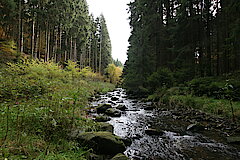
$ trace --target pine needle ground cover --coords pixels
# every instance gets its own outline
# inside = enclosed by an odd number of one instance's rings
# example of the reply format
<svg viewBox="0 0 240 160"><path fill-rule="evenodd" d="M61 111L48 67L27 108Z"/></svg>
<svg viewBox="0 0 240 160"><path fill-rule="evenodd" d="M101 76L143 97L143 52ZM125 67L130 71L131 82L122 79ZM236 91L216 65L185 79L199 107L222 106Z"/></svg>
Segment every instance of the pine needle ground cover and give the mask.
<svg viewBox="0 0 240 160"><path fill-rule="evenodd" d="M88 118L87 120L84 110L88 103L88 99L97 92L106 92L113 89L114 85L102 82L102 77L94 73L88 68L80 70L76 67L76 63L68 61L65 68L55 63L47 62L25 60L20 63L10 63L5 67L0 70L0 147L0 157L11 159L65 159L84 159L88 151L81 148L74 142L67 139L69 133L73 128L77 128L83 131L96 131L99 125Z"/></svg>

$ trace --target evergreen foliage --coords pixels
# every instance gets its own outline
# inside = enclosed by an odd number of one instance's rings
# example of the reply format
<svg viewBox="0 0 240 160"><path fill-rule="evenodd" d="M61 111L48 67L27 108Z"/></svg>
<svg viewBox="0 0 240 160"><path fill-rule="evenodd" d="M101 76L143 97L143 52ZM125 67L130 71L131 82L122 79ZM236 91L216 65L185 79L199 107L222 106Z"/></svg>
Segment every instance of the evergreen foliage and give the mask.
<svg viewBox="0 0 240 160"><path fill-rule="evenodd" d="M169 80L169 84L173 82L177 84L189 81L196 77L217 76L233 72L240 69L239 52L240 54L240 44L236 37L240 37L239 22L239 1L233 0L219 0L215 1L205 0L134 0L129 4L130 22L132 33L129 39L128 59L125 64L124 73L124 86L130 91L139 92L149 90L153 94L154 88L158 88L162 87L162 83L168 76L161 77L160 69L166 68L173 74Z"/></svg>
<svg viewBox="0 0 240 160"><path fill-rule="evenodd" d="M105 19L103 15L94 19L93 16L89 15L88 6L86 0L20 0L16 1L12 0L2 0L0 3L0 40L4 39L4 40L8 39L17 42L17 51L20 53L24 53L32 56L32 58L47 61L51 60L55 62L66 62L70 60L77 62L80 66L80 68L91 67L94 72L99 72L104 75L104 69L107 68L108 64L112 63L111 48L111 44Z"/></svg>

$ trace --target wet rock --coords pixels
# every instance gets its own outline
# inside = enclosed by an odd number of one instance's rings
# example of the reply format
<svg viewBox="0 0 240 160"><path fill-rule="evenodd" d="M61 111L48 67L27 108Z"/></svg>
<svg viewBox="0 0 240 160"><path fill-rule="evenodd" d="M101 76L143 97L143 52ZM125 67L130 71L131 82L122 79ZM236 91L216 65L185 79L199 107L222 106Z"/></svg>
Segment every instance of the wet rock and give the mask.
<svg viewBox="0 0 240 160"><path fill-rule="evenodd" d="M164 133L164 131L155 129L153 128L149 128L145 130L145 133L148 135L163 135Z"/></svg>
<svg viewBox="0 0 240 160"><path fill-rule="evenodd" d="M129 138L123 138L122 141L124 142L125 146L130 146L132 144L132 140Z"/></svg>
<svg viewBox="0 0 240 160"><path fill-rule="evenodd" d="M132 138L133 140L142 138L143 137L139 134L135 134L131 136L131 140Z"/></svg>
<svg viewBox="0 0 240 160"><path fill-rule="evenodd" d="M100 154L113 155L124 152L126 147L125 146L122 140L118 137L109 132L86 132L81 134L75 139L82 145L89 147L87 148L91 148L96 152L94 153Z"/></svg>
<svg viewBox="0 0 240 160"><path fill-rule="evenodd" d="M111 99L112 101L116 101L119 100L119 97L112 97Z"/></svg>
<svg viewBox="0 0 240 160"><path fill-rule="evenodd" d="M105 155L99 155L92 153L88 153L90 154L86 155L86 158L89 160L102 160L109 159L112 157Z"/></svg>
<svg viewBox="0 0 240 160"><path fill-rule="evenodd" d="M99 126L99 131L105 131L113 133L114 128L113 125L112 125L108 123L100 122L99 124L100 128Z"/></svg>
<svg viewBox="0 0 240 160"><path fill-rule="evenodd" d="M99 106L95 109L97 109L97 113L105 113L107 109L112 108L111 104L103 104Z"/></svg>
<svg viewBox="0 0 240 160"><path fill-rule="evenodd" d="M105 114L109 115L107 116L116 117L120 117L121 115L121 111L115 108L110 108L106 110Z"/></svg>
<svg viewBox="0 0 240 160"><path fill-rule="evenodd" d="M90 109L86 111L89 113L96 113L96 110L94 109Z"/></svg>
<svg viewBox="0 0 240 160"><path fill-rule="evenodd" d="M97 94L98 95L95 95L96 100L97 99L101 98L101 96Z"/></svg>
<svg viewBox="0 0 240 160"><path fill-rule="evenodd" d="M138 103L138 100L133 100L132 103Z"/></svg>
<svg viewBox="0 0 240 160"><path fill-rule="evenodd" d="M124 101L122 100L120 100L115 103L124 103Z"/></svg>
<svg viewBox="0 0 240 160"><path fill-rule="evenodd" d="M124 155L125 154L120 153L116 155L110 160L129 160L129 158Z"/></svg>
<svg viewBox="0 0 240 160"><path fill-rule="evenodd" d="M92 101L96 101L96 98L94 97L89 97L88 100L92 102Z"/></svg>
<svg viewBox="0 0 240 160"><path fill-rule="evenodd" d="M231 137L227 137L227 142L229 143L236 144L240 144L240 136L229 136Z"/></svg>
<svg viewBox="0 0 240 160"><path fill-rule="evenodd" d="M144 106L144 110L153 110L154 108L154 106Z"/></svg>
<svg viewBox="0 0 240 160"><path fill-rule="evenodd" d="M196 132L205 130L205 126L202 125L198 123L196 124L191 124L187 127L187 131L191 131Z"/></svg>
<svg viewBox="0 0 240 160"><path fill-rule="evenodd" d="M124 111L128 108L124 105L118 105L116 108L119 110Z"/></svg>
<svg viewBox="0 0 240 160"><path fill-rule="evenodd" d="M95 117L95 121L98 122L106 122L110 120L111 120L111 118L107 116L103 115L99 115Z"/></svg>
<svg viewBox="0 0 240 160"><path fill-rule="evenodd" d="M109 105L110 104L116 105L117 104L112 101L108 101Z"/></svg>

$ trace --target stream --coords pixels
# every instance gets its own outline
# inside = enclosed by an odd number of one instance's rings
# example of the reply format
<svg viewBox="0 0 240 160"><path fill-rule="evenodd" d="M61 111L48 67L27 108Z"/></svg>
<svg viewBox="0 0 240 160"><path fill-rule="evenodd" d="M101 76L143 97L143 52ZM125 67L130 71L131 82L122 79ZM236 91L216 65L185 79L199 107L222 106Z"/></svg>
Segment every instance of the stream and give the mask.
<svg viewBox="0 0 240 160"><path fill-rule="evenodd" d="M119 88L114 91L101 96L91 103L92 106L97 106L101 104L111 103L112 107L117 107L119 105L126 105L126 111L122 111L120 117L112 117L108 123L112 124L114 128L114 134L124 139L130 139L132 142L127 148L124 154L131 159L142 160L142 159L157 160L233 160L240 159L240 154L239 150L229 145L223 141L217 138L214 131L208 131L207 135L201 133L188 131L186 128L191 124L185 121L176 119L176 117L171 110L154 109L151 102L141 102L143 101L128 98L128 97L124 89ZM148 130L153 128L162 131L158 134L147 134L147 130ZM114 101L112 97L116 97Z"/></svg>

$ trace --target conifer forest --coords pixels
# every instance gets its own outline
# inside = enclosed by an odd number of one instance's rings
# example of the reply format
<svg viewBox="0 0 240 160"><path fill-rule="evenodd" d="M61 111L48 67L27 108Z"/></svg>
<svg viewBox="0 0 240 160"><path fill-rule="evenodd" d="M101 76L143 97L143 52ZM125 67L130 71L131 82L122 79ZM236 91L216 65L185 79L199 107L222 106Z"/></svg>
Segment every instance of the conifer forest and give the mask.
<svg viewBox="0 0 240 160"><path fill-rule="evenodd" d="M128 14L128 21L131 32L128 39L127 58L125 62L113 58L113 47L109 30L112 29L105 17L104 12L97 16L90 12L89 0L0 0L0 160L19 160L23 159L36 160L163 160L235 160L240 159L240 0L126 0L125 10ZM123 28L120 24L116 33L124 33ZM107 0L95 0L106 3ZM119 45L123 43L119 36ZM113 7L109 5L104 9Z"/></svg>

